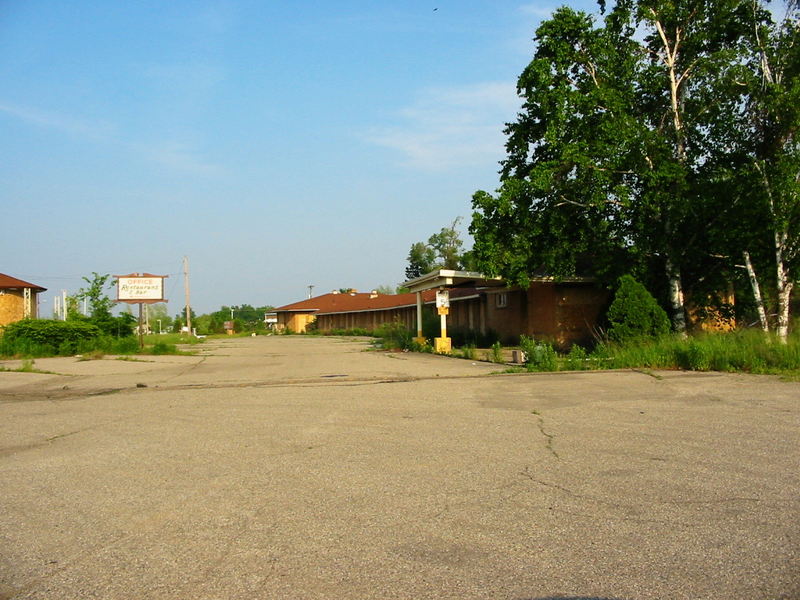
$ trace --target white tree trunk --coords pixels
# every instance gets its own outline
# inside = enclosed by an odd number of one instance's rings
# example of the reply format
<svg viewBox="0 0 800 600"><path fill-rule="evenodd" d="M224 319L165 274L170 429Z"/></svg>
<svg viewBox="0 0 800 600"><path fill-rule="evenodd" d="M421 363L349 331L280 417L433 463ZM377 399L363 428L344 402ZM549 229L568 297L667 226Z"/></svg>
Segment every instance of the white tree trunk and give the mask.
<svg viewBox="0 0 800 600"><path fill-rule="evenodd" d="M686 335L686 321L684 309L684 298L680 271L668 256L666 263L666 271L669 287L669 299L672 312L672 318L675 331L684 336Z"/></svg>
<svg viewBox="0 0 800 600"><path fill-rule="evenodd" d="M776 288L777 294L777 319L776 332L781 343L787 343L789 324L789 315L790 299L793 283L790 279L787 267L784 258L784 252L786 237L785 232L780 232L775 231L776 276L777 282Z"/></svg>
<svg viewBox="0 0 800 600"><path fill-rule="evenodd" d="M746 266L752 289L762 330L766 333L769 331L767 318L759 283L752 265L751 259L748 251L744 251L745 266Z"/></svg>
<svg viewBox="0 0 800 600"><path fill-rule="evenodd" d="M786 252L789 235L785 227L778 226L781 221L769 177L766 168L766 161L763 165L757 160L753 163L761 175L768 201L774 229L773 230L776 267L777 322L775 330L781 343L787 343L789 324L789 315L790 299L793 283L789 276L789 272L786 262Z"/></svg>

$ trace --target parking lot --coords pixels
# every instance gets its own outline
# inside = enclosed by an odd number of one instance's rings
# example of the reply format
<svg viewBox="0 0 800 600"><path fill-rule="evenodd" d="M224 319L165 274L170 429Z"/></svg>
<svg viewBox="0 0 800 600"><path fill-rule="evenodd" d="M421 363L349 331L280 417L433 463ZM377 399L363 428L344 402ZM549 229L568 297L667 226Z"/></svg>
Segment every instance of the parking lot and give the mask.
<svg viewBox="0 0 800 600"><path fill-rule="evenodd" d="M33 366L48 373L0 372L0 599L153 598L229 599L283 598L524 599L799 599L800 591L800 384L771 377L727 374L635 371L497 375L499 365L423 354L375 352L361 339L282 336L208 340L195 356L142 357L138 360L39 359Z"/></svg>

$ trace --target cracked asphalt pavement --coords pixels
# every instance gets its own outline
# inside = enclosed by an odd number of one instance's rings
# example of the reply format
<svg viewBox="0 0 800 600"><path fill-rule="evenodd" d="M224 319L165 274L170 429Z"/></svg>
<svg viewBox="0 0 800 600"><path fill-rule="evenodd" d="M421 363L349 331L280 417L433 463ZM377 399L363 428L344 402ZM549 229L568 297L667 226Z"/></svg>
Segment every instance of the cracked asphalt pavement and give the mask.
<svg viewBox="0 0 800 600"><path fill-rule="evenodd" d="M0 599L255 599L259 598L548 599L800 599L800 384L771 377L711 373L617 372L496 375L497 365L430 355L370 352L363 340L287 336L208 340L196 356L143 357L141 361L38 359L34 367L51 373L0 372Z"/></svg>

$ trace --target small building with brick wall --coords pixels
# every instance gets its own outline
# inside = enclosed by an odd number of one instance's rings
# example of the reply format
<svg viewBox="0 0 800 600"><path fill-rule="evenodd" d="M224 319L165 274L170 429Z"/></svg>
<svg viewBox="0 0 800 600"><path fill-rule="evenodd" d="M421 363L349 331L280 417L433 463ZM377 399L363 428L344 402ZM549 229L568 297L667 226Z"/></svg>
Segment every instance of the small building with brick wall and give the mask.
<svg viewBox="0 0 800 600"><path fill-rule="evenodd" d="M416 294L387 294L332 291L333 292L276 308L270 315L274 314L276 323L275 328L279 331L290 330L295 333L304 333L312 322L319 331L329 331L337 329L365 329L370 331L376 329L385 323L391 323L398 320L410 328L415 324ZM427 292L428 300L433 301L436 292Z"/></svg>
<svg viewBox="0 0 800 600"><path fill-rule="evenodd" d="M318 331L357 329L372 331L384 324L400 323L412 331L420 331L422 311L436 315L436 290L442 287L448 288L450 305L447 320L448 331L472 332L500 339L503 343L516 344L522 334L549 341L563 349L575 344L590 345L596 326L608 306L609 293L590 278L575 278L557 281L552 278L533 279L527 289L506 286L502 281L460 272L438 271L408 283L419 282L421 288L411 293L392 295L372 293L330 293L274 309L278 331L289 329L296 333L304 332L312 322Z"/></svg>
<svg viewBox="0 0 800 600"><path fill-rule="evenodd" d="M0 327L27 318L38 318L38 293L45 292L46 288L0 273Z"/></svg>

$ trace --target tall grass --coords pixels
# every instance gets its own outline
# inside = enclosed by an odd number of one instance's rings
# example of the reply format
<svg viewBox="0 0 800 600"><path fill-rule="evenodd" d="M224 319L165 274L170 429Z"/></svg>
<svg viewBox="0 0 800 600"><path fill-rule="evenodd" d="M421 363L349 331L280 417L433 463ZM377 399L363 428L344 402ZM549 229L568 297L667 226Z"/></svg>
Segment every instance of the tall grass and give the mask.
<svg viewBox="0 0 800 600"><path fill-rule="evenodd" d="M711 371L765 373L780 373L800 370L800 336L792 335L786 344L781 343L775 338L753 330L744 330L727 333L709 333L686 338L670 335L653 340L619 345L600 345L591 356L609 368L637 367Z"/></svg>

